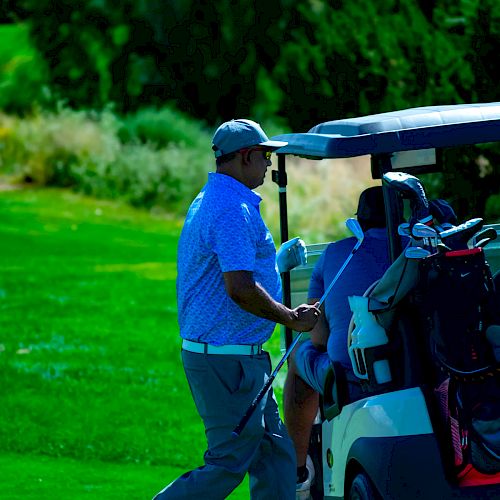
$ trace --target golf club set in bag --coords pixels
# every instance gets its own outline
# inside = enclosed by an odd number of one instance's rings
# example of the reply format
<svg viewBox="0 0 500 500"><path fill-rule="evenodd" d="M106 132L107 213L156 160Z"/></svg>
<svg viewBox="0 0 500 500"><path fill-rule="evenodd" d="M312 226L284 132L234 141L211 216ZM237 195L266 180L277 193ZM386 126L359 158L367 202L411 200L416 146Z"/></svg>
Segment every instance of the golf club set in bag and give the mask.
<svg viewBox="0 0 500 500"><path fill-rule="evenodd" d="M412 214L408 223L400 224L398 234L408 237L409 242L402 255L396 260L369 294L370 310L388 333L390 343L401 346L393 356L391 368L397 373L398 365L407 364L412 367L395 382L401 385L426 385L434 390L437 410L441 417L443 445L449 458L450 469L457 477L471 465L482 474L493 475L500 473L500 296L494 282L499 285L499 277L492 277L483 248L498 236L493 228L483 228L483 219L475 218L458 225L452 208L442 200L428 202L423 187L417 178L406 173L390 172L383 175L383 182L400 196L409 200Z"/></svg>

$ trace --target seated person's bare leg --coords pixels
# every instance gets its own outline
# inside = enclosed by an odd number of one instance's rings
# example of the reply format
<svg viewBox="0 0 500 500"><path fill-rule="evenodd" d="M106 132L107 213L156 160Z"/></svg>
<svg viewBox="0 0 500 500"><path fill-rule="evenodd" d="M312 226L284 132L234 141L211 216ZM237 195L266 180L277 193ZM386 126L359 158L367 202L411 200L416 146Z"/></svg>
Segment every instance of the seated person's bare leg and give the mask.
<svg viewBox="0 0 500 500"><path fill-rule="evenodd" d="M285 423L289 434L294 443L295 447L298 467L305 466L311 431L314 420L317 414L319 403L319 395L297 375L294 362L293 357L289 365L287 377L284 388L284 409Z"/></svg>
<svg viewBox="0 0 500 500"><path fill-rule="evenodd" d="M295 447L298 467L305 466L311 431L313 423L318 411L319 403L319 394L314 390L299 377L296 370L294 359L294 353L292 353L289 364L287 377L284 388L284 409L285 423L290 436L294 443ZM312 343L324 352L327 341L328 335L328 328L323 314L311 333ZM313 304L317 302L316 298L308 301Z"/></svg>

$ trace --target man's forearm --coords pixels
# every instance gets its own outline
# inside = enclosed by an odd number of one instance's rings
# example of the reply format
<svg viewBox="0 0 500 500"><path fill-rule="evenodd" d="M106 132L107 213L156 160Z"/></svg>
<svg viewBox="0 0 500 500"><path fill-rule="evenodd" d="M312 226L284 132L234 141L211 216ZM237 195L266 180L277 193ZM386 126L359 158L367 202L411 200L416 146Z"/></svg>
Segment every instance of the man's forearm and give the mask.
<svg viewBox="0 0 500 500"><path fill-rule="evenodd" d="M241 289L231 297L242 309L255 315L286 326L290 326L296 318L294 312L282 304L274 300L259 283L254 282L252 287L249 286Z"/></svg>
<svg viewBox="0 0 500 500"><path fill-rule="evenodd" d="M293 309L288 308L279 302L275 301L265 289L258 283L253 280L253 273L247 271L224 272L224 278L226 290L230 298L236 302L240 307L246 311L255 315L286 326L298 331L310 331L316 323L320 312L315 306L309 306L304 304Z"/></svg>

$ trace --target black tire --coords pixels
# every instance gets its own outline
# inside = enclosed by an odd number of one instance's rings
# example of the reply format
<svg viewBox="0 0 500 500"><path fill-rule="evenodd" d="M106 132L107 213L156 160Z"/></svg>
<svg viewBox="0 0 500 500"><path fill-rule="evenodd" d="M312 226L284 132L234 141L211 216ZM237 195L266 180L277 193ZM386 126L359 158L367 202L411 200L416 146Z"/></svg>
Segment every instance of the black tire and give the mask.
<svg viewBox="0 0 500 500"><path fill-rule="evenodd" d="M349 496L349 500L378 500L381 499L372 483L368 477L365 473L358 473L355 477L351 485Z"/></svg>
<svg viewBox="0 0 500 500"><path fill-rule="evenodd" d="M481 445L477 443L473 440L471 440L471 462L479 472L486 474L494 474L500 471L500 461L496 458L487 452Z"/></svg>

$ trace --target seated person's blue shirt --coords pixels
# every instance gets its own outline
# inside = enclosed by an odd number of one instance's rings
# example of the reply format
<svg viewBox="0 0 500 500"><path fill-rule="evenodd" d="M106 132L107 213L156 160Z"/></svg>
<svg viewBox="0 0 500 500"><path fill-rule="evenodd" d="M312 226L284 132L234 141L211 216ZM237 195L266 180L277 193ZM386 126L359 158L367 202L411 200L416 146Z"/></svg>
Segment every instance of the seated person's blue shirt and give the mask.
<svg viewBox="0 0 500 500"><path fill-rule="evenodd" d="M348 302L348 296L353 295L361 296L374 282L380 278L390 265L386 228L373 228L366 231L364 240L360 247L351 260L326 299L324 309L330 332L327 348L329 359L341 362L344 367L350 369L351 365L347 349L347 333L352 314ZM312 299L321 297L351 252L357 240L353 237L329 244L316 264L310 282L308 296Z"/></svg>
<svg viewBox="0 0 500 500"><path fill-rule="evenodd" d="M364 241L349 263L326 299L324 312L330 331L326 353L317 350L309 340L305 342L296 350L295 361L300 377L319 393L323 392L324 381L332 360L340 362L345 369L351 399L357 399L360 393L358 381L354 375L347 348L347 337L349 324L352 316L347 297L351 295L362 296L371 285L382 276L390 264L386 230L373 228L366 231ZM356 244L356 238L349 238L329 244L316 264L311 278L308 295L310 299L319 299L332 281Z"/></svg>
<svg viewBox="0 0 500 500"><path fill-rule="evenodd" d="M224 283L223 273L233 271L250 271L257 282L277 301L281 301L281 282L276 266L276 251L272 236L261 217L259 209L261 197L238 181L224 174L210 173L207 183L189 208L179 242L177 259L178 273L177 283L178 315L181 338L216 345L239 344L261 344L268 340L274 329L275 323L256 316L240 308L227 294Z"/></svg>

